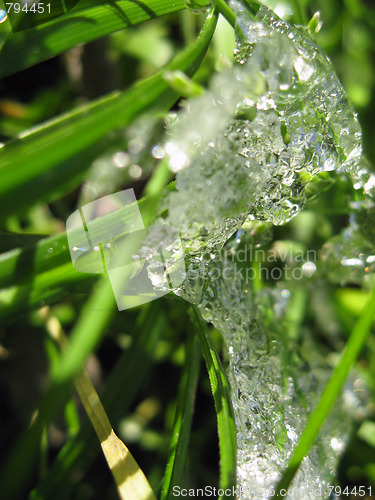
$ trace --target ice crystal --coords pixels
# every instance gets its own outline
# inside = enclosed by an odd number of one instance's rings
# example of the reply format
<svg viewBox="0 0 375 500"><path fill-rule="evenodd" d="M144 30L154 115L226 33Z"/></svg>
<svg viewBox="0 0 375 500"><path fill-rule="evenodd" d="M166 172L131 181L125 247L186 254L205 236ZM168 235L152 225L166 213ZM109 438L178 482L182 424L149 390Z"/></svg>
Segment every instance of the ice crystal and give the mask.
<svg viewBox="0 0 375 500"><path fill-rule="evenodd" d="M361 202L353 202L351 205L351 214L349 226L344 229L340 234L333 237L325 244L321 252L322 264L321 272L325 274L330 281L341 285L352 284L360 284L375 272L375 231L373 223L375 212L375 204L369 197Z"/></svg>
<svg viewBox="0 0 375 500"><path fill-rule="evenodd" d="M219 253L226 241L235 234L225 248L235 255L243 237L249 238L249 246L254 248L269 240L269 225L283 224L296 215L305 204L306 185L328 171L346 172L359 187L371 191L375 185L371 172L361 164L361 132L356 115L326 55L311 39L307 31L287 24L263 5L253 19L238 2L231 2L238 18L236 64L214 77L211 86L203 95L188 100L167 129L168 137L162 149L176 175L176 189L167 196L159 213L165 222L178 230L186 251L187 280L175 292L198 306L205 320L212 323L222 332L228 349L229 375L236 421L238 452L237 481L243 492L241 499L254 498L249 492L257 491L256 499L267 498L267 489L275 485L305 425L307 416L315 404L328 373L325 361L320 358L312 342L298 351L292 339L287 339L282 319L289 292L267 288L255 293L251 284L236 272L235 263ZM324 498L327 494L327 485L332 483L337 458L348 426L344 419L332 417L331 424L303 463L293 483L294 490L287 498ZM304 276L312 276L317 268L313 262L305 265Z"/></svg>
<svg viewBox="0 0 375 500"><path fill-rule="evenodd" d="M256 294L252 288L252 282L246 279L246 273L241 273L232 252L225 246L220 255L200 263L205 272L197 273L196 277L203 278L204 292L200 297L197 291L203 291L198 285L194 297L205 320L214 324L222 333L227 346L229 362L228 372L237 432L237 484L241 493L237 498L244 500L255 498L261 500L269 498L282 470L286 466L292 450L303 430L309 413L316 402L329 374L326 361L322 359L309 336L305 334L302 346L288 336L283 317L290 294L280 289L265 288ZM343 419L345 400L334 413L313 449L303 463L293 483L292 491L287 499L312 499L328 497L328 485L333 484L336 462L344 446L348 428L348 417ZM349 403L353 405L352 392L348 384L345 396L351 398Z"/></svg>
<svg viewBox="0 0 375 500"><path fill-rule="evenodd" d="M169 218L179 229L189 250L198 250L204 243L212 247L223 242L246 219L266 220L275 224L282 224L291 219L305 204L305 185L320 172L345 169L352 177L360 176L361 132L357 118L327 56L311 39L305 29L293 27L280 19L267 7L262 6L253 20L239 3L233 3L238 21L236 57L239 63L215 76L209 90L201 96L188 100L172 126L168 127L168 138L165 148L171 169L177 173L176 192L169 197Z"/></svg>
<svg viewBox="0 0 375 500"><path fill-rule="evenodd" d="M355 174L350 176L353 183L353 187L357 190L362 190L366 198L370 199L375 200L375 172L366 158L362 156L360 161L359 166Z"/></svg>

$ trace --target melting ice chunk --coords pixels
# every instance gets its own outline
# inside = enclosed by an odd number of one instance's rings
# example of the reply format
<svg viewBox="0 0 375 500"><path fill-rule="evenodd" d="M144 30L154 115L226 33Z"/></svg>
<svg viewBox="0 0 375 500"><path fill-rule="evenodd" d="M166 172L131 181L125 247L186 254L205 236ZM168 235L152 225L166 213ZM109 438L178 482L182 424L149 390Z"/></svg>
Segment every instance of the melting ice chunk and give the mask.
<svg viewBox="0 0 375 500"><path fill-rule="evenodd" d="M176 176L176 187L162 207L167 222L177 228L190 255L186 280L177 293L198 304L203 317L214 324L223 334L228 347L230 380L237 428L238 456L238 483L247 491L264 489L275 484L305 424L307 416L323 383L323 369L318 377L298 355L292 356L281 340L278 317L288 296L267 289L256 295L251 292L251 287L231 275L232 262L213 259L205 261L203 252L216 253L245 221L263 220L275 224L282 224L294 217L305 204L305 185L324 171L345 170L354 181L373 189L375 182L367 170L361 167L361 131L356 115L328 58L303 29L294 27L283 21L264 5L260 8L255 19L251 18L245 8L233 0L231 5L237 13L237 43L235 55L238 63L215 77L207 93L187 101L168 131L166 155ZM301 465L294 484L301 488L287 498L324 498L336 464L337 452L344 444L337 436L346 434L337 421ZM302 270L309 277L317 270L312 262ZM357 255L347 254L347 265L353 267ZM306 351L315 354L312 344ZM269 313L270 309L275 313L271 322ZM322 496L315 496L318 486ZM242 498L253 498L245 493ZM257 498L268 498L260 493ZM361 265L361 273L367 268Z"/></svg>
<svg viewBox="0 0 375 500"><path fill-rule="evenodd" d="M278 18L271 10L262 5L254 20L238 2L232 1L232 6L237 12L237 35L236 58L239 63L215 76L208 91L202 95L188 100L175 121L168 129L167 152L172 170L177 173L176 192L171 195L167 206L169 222L177 227L188 249L197 250L205 245L213 247L222 245L247 217L276 224L282 224L294 217L305 204L305 185L321 172L344 169L355 180L361 171L359 164L361 153L361 130L355 113L329 59L311 39L306 30L292 26ZM373 179L362 175L369 189Z"/></svg>

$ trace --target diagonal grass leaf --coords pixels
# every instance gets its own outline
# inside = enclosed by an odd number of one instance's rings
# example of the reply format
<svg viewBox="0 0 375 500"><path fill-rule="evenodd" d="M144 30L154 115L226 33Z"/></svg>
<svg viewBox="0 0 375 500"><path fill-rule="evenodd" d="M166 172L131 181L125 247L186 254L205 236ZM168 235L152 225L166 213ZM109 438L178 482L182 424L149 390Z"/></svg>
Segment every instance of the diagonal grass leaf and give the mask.
<svg viewBox="0 0 375 500"><path fill-rule="evenodd" d="M343 353L330 378L326 386L318 403L309 418L305 428L289 460L288 466L281 478L276 488L275 498L283 498L286 496L281 494L282 490L287 490L301 463L304 458L308 453L318 435L321 428L341 391L343 386L352 367L361 350L363 349L375 315L375 288L374 288L368 301L365 305L362 313L351 333Z"/></svg>
<svg viewBox="0 0 375 500"><path fill-rule="evenodd" d="M174 91L170 90L164 78L166 72L178 70L193 74L198 67L206 51L216 26L217 14L210 12L199 36L193 44L186 49L161 71L152 77L138 83L126 91L112 94L65 114L23 133L21 137L9 142L0 149L0 174L2 181L0 185L0 215L4 217L18 210L17 195L22 186L22 193L28 192L24 188L44 174L45 176L54 168L92 145L112 131L129 124L143 111L156 103L159 110L170 106L178 97Z"/></svg>
<svg viewBox="0 0 375 500"><path fill-rule="evenodd" d="M184 0L144 0L140 2L133 2L129 0L119 0L115 1L101 2L96 1L84 2L87 7L83 7L83 1L79 2L78 7L60 17L34 28L9 34L0 50L0 78L10 75L60 54L78 45L92 41L119 30L168 14L179 11L185 8Z"/></svg>
<svg viewBox="0 0 375 500"><path fill-rule="evenodd" d="M105 457L116 484L118 493L121 500L156 500L154 493L143 472L126 446L115 434L103 405L86 371L82 368L75 377L74 385L99 440ZM56 342L62 351L66 348L69 342L58 319L46 307L44 311L46 329L49 334Z"/></svg>
<svg viewBox="0 0 375 500"><path fill-rule="evenodd" d="M167 321L166 316L158 303L153 302L142 309L137 323L139 329L130 349L125 351L120 357L106 381L102 397L103 403L111 419L115 423L130 407L143 384L152 366L152 357L158 341ZM66 443L47 472L44 478L31 493L31 500L45 500L52 498L59 500L64 500L70 497L70 481L72 469L77 465L81 471L86 470L100 450L94 446L96 439L89 421L87 419L82 422L80 431Z"/></svg>
<svg viewBox="0 0 375 500"><path fill-rule="evenodd" d="M235 482L236 460L236 437L232 404L229 386L224 370L209 332L207 326L201 317L196 307L190 307L189 313L196 332L200 340L203 355L206 365L209 377L217 415L220 455L220 488L225 489L234 487Z"/></svg>
<svg viewBox="0 0 375 500"><path fill-rule="evenodd" d="M182 484L182 478L185 467L191 428L197 382L198 382L200 363L200 347L198 338L190 336L186 351L186 362L179 389L177 401L177 405L170 448L169 458L166 469L163 484L161 496L161 500L165 500L173 498L173 486Z"/></svg>

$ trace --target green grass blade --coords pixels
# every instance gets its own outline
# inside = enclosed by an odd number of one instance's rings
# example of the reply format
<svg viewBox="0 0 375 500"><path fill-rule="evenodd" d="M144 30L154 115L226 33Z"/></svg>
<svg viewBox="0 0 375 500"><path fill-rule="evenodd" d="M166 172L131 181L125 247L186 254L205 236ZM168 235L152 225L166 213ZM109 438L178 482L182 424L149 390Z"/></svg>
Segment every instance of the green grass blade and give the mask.
<svg viewBox="0 0 375 500"><path fill-rule="evenodd" d="M71 262L50 271L38 275L33 279L26 283L5 288L0 290L0 320L5 324L18 319L20 314L26 314L31 311L43 306L52 304L75 292L86 291L97 280L99 275L80 273L75 270Z"/></svg>
<svg viewBox="0 0 375 500"><path fill-rule="evenodd" d="M85 291L99 278L100 274L87 274L75 271L71 261L66 233L42 239L38 236L17 234L9 235L8 245L15 243L20 247L1 255L0 266L0 319L3 324L11 322L21 314L25 314L44 305L50 305L73 293ZM127 221L131 204L121 209L94 220L91 228L94 234L100 239L101 232L120 220ZM145 197L137 202L143 218L146 211L149 198ZM174 181L168 185L167 189L173 189ZM31 246L27 245L32 241L37 241Z"/></svg>
<svg viewBox="0 0 375 500"><path fill-rule="evenodd" d="M19 493L26 486L19 481L20 476L26 479L32 475L32 468L45 424L51 420L62 407L70 392L73 379L78 373L90 353L94 352L105 334L113 318L115 311L115 299L109 281L105 275L99 282L88 300L83 307L82 312L69 337L69 344L62 354L60 359L52 368L50 376L50 383L37 414L30 427L19 438L9 454L8 458L0 473L0 483L2 487L2 496L4 500L18 497ZM163 183L154 184L154 196L149 198L146 211L143 216L144 224L147 228L153 218L154 212L163 192ZM125 261L138 250L141 239L134 235L121 256ZM126 286L131 270L122 279L122 286ZM159 178L160 168L156 170L156 177Z"/></svg>
<svg viewBox="0 0 375 500"><path fill-rule="evenodd" d="M309 451L319 433L321 427L325 421L342 389L343 386L354 363L364 346L374 318L375 312L375 288L374 288L368 301L365 305L362 313L351 333L343 353L330 378L324 390L318 403L309 418L305 428L290 458L288 465L279 482L276 489L276 498L286 498L281 493L282 490L287 490L302 461Z"/></svg>
<svg viewBox="0 0 375 500"><path fill-rule="evenodd" d="M213 0L213 2L216 8L224 17L233 28L235 28L236 24L236 15L235 13L228 5L224 0Z"/></svg>
<svg viewBox="0 0 375 500"><path fill-rule="evenodd" d="M133 2L129 0L118 0L109 2L85 2L86 8L82 7L82 1L78 3L79 9L75 8L63 16L34 28L9 34L0 51L0 77L7 76L46 60L64 52L78 45L92 41L119 30L168 14L179 11L185 8L184 0L144 0L140 2Z"/></svg>
<svg viewBox="0 0 375 500"><path fill-rule="evenodd" d="M0 288L4 288L11 285L22 284L42 273L52 270L57 271L58 267L63 266L71 261L67 237L66 233L62 233L54 236L41 238L40 236L28 235L21 234L17 234L1 235L0 242L4 241L4 246L13 243L18 247L9 251L2 256L0 264ZM106 231L121 221L126 226L132 216L133 204L129 204L120 209L96 219L90 223L90 230L95 238L101 239L105 238ZM137 201L137 205L142 213L146 205L146 197ZM74 236L74 230L71 235Z"/></svg>
<svg viewBox="0 0 375 500"><path fill-rule="evenodd" d="M20 233L4 232L0 234L0 253L4 253L17 248L21 249L29 247L37 244L40 240L45 239L45 235L28 234Z"/></svg>
<svg viewBox="0 0 375 500"><path fill-rule="evenodd" d="M0 216L4 217L19 210L16 195L23 185L23 192L27 192L24 188L53 169L92 145L110 132L131 123L141 112L157 103L156 108L166 110L179 96L169 88L164 76L167 71L180 70L192 75L196 71L206 51L216 26L217 18L216 13L209 13L199 37L187 48L160 72L123 92L118 92L100 99L71 112L65 114L23 133L21 137L9 142L0 149Z"/></svg>
<svg viewBox="0 0 375 500"><path fill-rule="evenodd" d="M173 499L173 486L182 484L183 473L185 468L194 407L196 388L199 376L200 362L200 346L198 338L191 336L186 349L186 364L182 376L178 394L176 411L170 448L169 458L166 469L161 496L161 500Z"/></svg>
<svg viewBox="0 0 375 500"><path fill-rule="evenodd" d="M112 146L112 142L108 137L104 137L97 141L89 148L87 148L67 160L52 167L40 175L31 176L27 184L28 188L26 191L21 183L14 187L11 191L3 194L0 203L0 207L4 211L0 218L3 218L11 214L18 214L22 215L28 208L38 203L54 201L77 187L83 182L85 174L92 164L94 160L107 151ZM141 109L139 113L143 113Z"/></svg>
<svg viewBox="0 0 375 500"><path fill-rule="evenodd" d="M293 17L295 21L296 24L300 24L301 25L306 26L308 22L307 16L305 11L305 7L301 1L302 0L293 0L291 1L291 5L293 12Z"/></svg>
<svg viewBox="0 0 375 500"><path fill-rule="evenodd" d="M199 338L209 377L217 415L220 455L220 478L219 487L223 489L232 488L235 484L236 460L236 437L232 404L229 386L224 370L209 332L206 324L202 319L196 307L191 307L189 311L192 322Z"/></svg>

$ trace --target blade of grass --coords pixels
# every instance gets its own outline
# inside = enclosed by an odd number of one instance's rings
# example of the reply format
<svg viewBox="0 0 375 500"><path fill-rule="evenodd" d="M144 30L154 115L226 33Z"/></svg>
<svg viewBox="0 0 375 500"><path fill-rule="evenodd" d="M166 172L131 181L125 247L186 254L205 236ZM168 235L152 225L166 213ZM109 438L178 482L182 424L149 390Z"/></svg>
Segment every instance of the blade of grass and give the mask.
<svg viewBox="0 0 375 500"><path fill-rule="evenodd" d="M157 500L144 474L126 446L117 436L114 432L108 418L97 394L90 380L84 371L77 375L75 383L76 389L101 443L102 449L114 478L120 498L123 500Z"/></svg>
<svg viewBox="0 0 375 500"><path fill-rule="evenodd" d="M17 199L14 195L23 185L23 192L27 194L24 188L40 176L46 175L49 171L93 144L111 131L127 125L143 111L156 103L157 108L165 110L177 99L178 95L170 89L164 78L165 73L176 70L181 70L189 75L193 74L199 65L206 51L216 26L217 15L211 12L208 16L199 36L193 44L186 49L161 71L152 77L138 83L126 91L112 94L63 115L23 133L18 139L10 141L0 149L0 174L2 182L0 184L0 218L18 210Z"/></svg>
<svg viewBox="0 0 375 500"><path fill-rule="evenodd" d="M321 427L325 421L342 389L343 386L354 363L364 346L374 318L375 312L375 288L374 288L368 301L365 305L361 315L354 327L347 342L346 346L341 357L332 374L324 390L318 403L309 418L305 428L289 460L288 467L284 472L276 488L276 493L275 498L285 498L283 490L287 490L301 463L304 458L308 453L319 433Z"/></svg>
<svg viewBox="0 0 375 500"><path fill-rule="evenodd" d="M78 187L83 181L86 173L93 163L99 156L108 151L110 147L115 146L117 141L111 137L106 136L92 144L90 148L87 148L67 160L60 163L43 174L34 177L29 179L26 191L21 183L9 193L3 195L3 199L0 202L1 208L8 203L8 208L2 217L9 215L11 208L13 214L23 214L31 206L45 202L50 202L60 198L67 193Z"/></svg>
<svg viewBox="0 0 375 500"><path fill-rule="evenodd" d="M114 423L127 412L143 384L152 364L152 357L161 334L165 327L166 317L159 303L152 302L141 310L137 323L139 331L134 336L132 346L122 354L106 381L102 396L103 403ZM89 421L85 420L81 425L79 432L66 443L57 456L54 462L39 485L32 492L30 498L34 500L46 500L50 498L57 500L64 500L71 496L71 472L74 466L79 466L80 471L86 470L99 451L95 445L96 439Z"/></svg>
<svg viewBox="0 0 375 500"><path fill-rule="evenodd" d="M28 283L10 287L0 290L0 318L3 324L16 320L20 314L27 314L31 311L43 306L52 304L72 293L86 291L93 285L100 275L94 274L92 275L78 272L74 269L72 264L68 262L67 264L60 266L53 270L38 275Z"/></svg>
<svg viewBox="0 0 375 500"><path fill-rule="evenodd" d="M113 318L115 310L115 299L108 279L104 277L98 283L89 299L86 303L78 320L72 331L69 344L62 354L60 360L52 367L50 384L41 403L36 416L30 427L21 435L12 449L7 460L0 473L0 483L2 487L2 496L4 500L18 497L20 492L26 485L18 480L20 476L27 479L31 474L44 424L52 419L68 398L71 388L71 382L85 362L89 354L97 348ZM163 192L163 186L162 182L165 178L164 174L160 177L163 168L159 167L156 172L156 177L160 182L153 185L152 197L147 199L143 219L144 226L147 228L153 218L156 207L159 202ZM130 240L126 249L119 258L128 258L136 252L141 241L140 232L135 232ZM127 274L122 276L122 286L126 287L131 270L126 268Z"/></svg>
<svg viewBox="0 0 375 500"><path fill-rule="evenodd" d="M86 3L86 8L81 7L83 2L79 2L78 7L60 17L34 28L9 34L0 50L0 78L10 75L60 54L78 45L92 41L119 30L142 23L148 20L185 9L184 0L144 0L140 2L133 2L129 0L119 0L101 4L97 2Z"/></svg>
<svg viewBox="0 0 375 500"><path fill-rule="evenodd" d="M0 264L0 289L21 284L26 284L37 275L57 268L71 262L67 237L66 233L51 236L50 237L20 233L0 234L0 247L3 246L5 253L1 255ZM98 218L91 222L90 230L99 241L107 230L120 220L125 224L129 222L129 209L131 214L133 205L129 204L118 210ZM145 196L136 202L143 215L147 197ZM167 191L174 189L175 180L167 185ZM151 184L147 189L148 194L152 196L153 188ZM157 172L162 178L166 175L162 172ZM160 179L155 179L151 182L158 184Z"/></svg>
<svg viewBox="0 0 375 500"><path fill-rule="evenodd" d="M236 25L236 14L229 6L225 0L212 0L215 7L220 13L234 29L239 29L239 26ZM254 16L261 6L262 4L255 0L244 0L245 6L246 6L251 17L255 17Z"/></svg>
<svg viewBox="0 0 375 500"><path fill-rule="evenodd" d="M102 450L115 481L119 495L121 500L157 500L144 474L126 446L118 437L113 430L110 422L100 399L92 383L85 370L81 369L76 376L74 384L77 392L94 429L101 444ZM56 317L52 315L48 309L43 310L46 321L46 329L62 350L66 349L69 343L60 323Z"/></svg>
<svg viewBox="0 0 375 500"><path fill-rule="evenodd" d="M50 270L56 271L59 266L63 266L71 261L68 242L66 232L61 234L42 238L38 237L38 241L32 245L22 244L17 248L3 255L0 264L0 288L4 288L8 286L26 282L31 278ZM133 204L129 204L120 209L98 218L90 223L90 230L95 238L100 240L104 238L105 232L120 221L124 222L124 226L129 223L129 218L132 214ZM33 236L18 234L10 240L15 243L21 240L26 241L30 241ZM146 197L137 201L138 206L142 212L145 206ZM74 230L71 235L74 236Z"/></svg>
<svg viewBox="0 0 375 500"><path fill-rule="evenodd" d="M174 423L168 461L162 487L161 500L165 500L173 498L173 486L182 484L183 473L185 468L193 414L197 382L198 382L200 365L200 346L198 338L194 336L190 336L186 350L186 360L182 376L178 393L176 413Z"/></svg>
<svg viewBox="0 0 375 500"><path fill-rule="evenodd" d="M15 248L23 248L31 246L37 244L41 240L45 238L45 235L28 234L7 232L2 232L4 233L0 233L0 253L6 252L11 250Z"/></svg>
<svg viewBox="0 0 375 500"><path fill-rule="evenodd" d="M9 323L21 314L26 314L35 309L44 305L50 305L75 292L86 291L99 278L100 274L88 274L77 272L72 265L68 245L66 234L64 233L59 235L46 238L32 246L20 249L15 249L1 256L0 269L0 320L4 323ZM107 230L114 223L118 224L118 220L128 221L129 210L133 205L128 205L123 208L92 221L92 232L100 240L102 232ZM153 191L160 183L168 180L169 172L165 173L163 169L158 169L152 183L145 188L152 195ZM143 218L148 209L148 201L146 196L137 202ZM173 189L174 181L168 185L167 189ZM17 235L19 240L24 235ZM25 235L28 242L29 235Z"/></svg>
<svg viewBox="0 0 375 500"><path fill-rule="evenodd" d="M305 26L307 25L308 21L304 6L302 0L292 0L291 3L293 11L293 16L296 23Z"/></svg>
<svg viewBox="0 0 375 500"><path fill-rule="evenodd" d="M236 25L236 16L235 12L231 9L225 1L226 0L213 0L213 2L216 8L223 16L234 29Z"/></svg>
<svg viewBox="0 0 375 500"><path fill-rule="evenodd" d="M3 319L12 317L16 312L21 310L21 304L24 311L32 309L39 305L50 304L69 293L72 282L92 282L93 278L75 273L72 267L67 272L65 281L64 271L61 267L50 274L46 274L34 282L34 275L58 265L70 262L66 235L60 235L43 241L29 249L12 251L7 255L2 257L0 264L0 287L4 288L13 284L11 288L3 290L0 299L2 306L0 315ZM199 63L203 56L214 31L217 20L217 14L210 13L202 30L200 37L172 63L168 67L189 67L193 71ZM16 145L16 157L22 158L22 150ZM8 171L12 171L13 160L11 155ZM163 86L167 85L163 79L163 75L159 74ZM23 182L20 177L17 182L23 186ZM21 283L20 287L14 285L17 281ZM153 77L146 82L155 82ZM64 149L64 141L59 145ZM8 192L7 196L13 197ZM151 194L152 185L149 189Z"/></svg>
<svg viewBox="0 0 375 500"><path fill-rule="evenodd" d="M236 437L232 404L229 386L224 370L209 332L206 324L202 319L196 307L192 306L189 311L192 323L199 338L210 381L217 417L220 454L220 476L219 487L224 489L232 488L235 484L236 460Z"/></svg>

